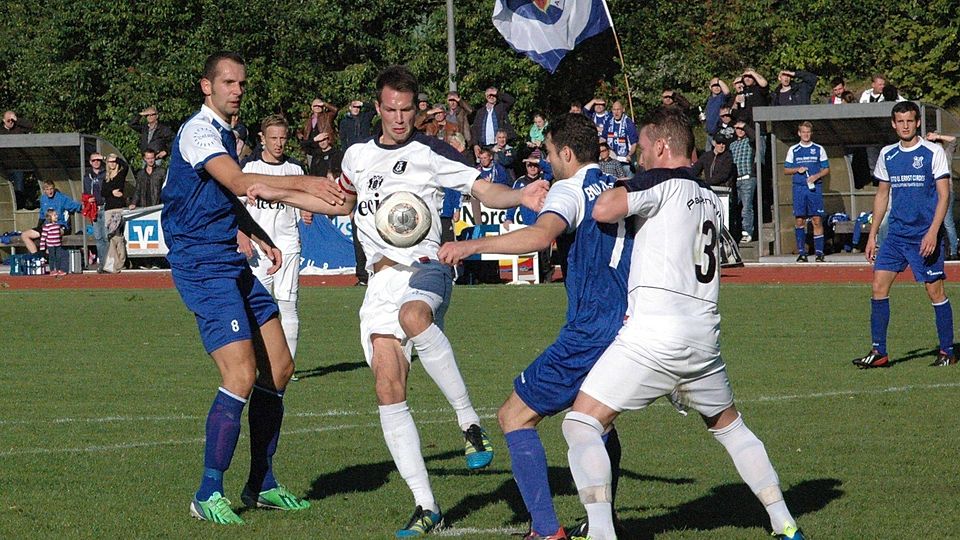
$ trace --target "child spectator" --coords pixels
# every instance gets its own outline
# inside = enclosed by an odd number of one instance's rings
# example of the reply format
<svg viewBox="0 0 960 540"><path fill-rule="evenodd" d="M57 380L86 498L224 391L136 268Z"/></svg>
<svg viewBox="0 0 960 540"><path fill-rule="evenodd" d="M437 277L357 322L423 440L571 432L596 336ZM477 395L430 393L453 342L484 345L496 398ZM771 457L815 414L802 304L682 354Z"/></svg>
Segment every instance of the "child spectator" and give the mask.
<svg viewBox="0 0 960 540"><path fill-rule="evenodd" d="M41 184L42 192L40 199L39 219L37 227L22 232L21 239L30 253L37 253L37 248L35 240L41 237L42 229L46 221L47 211L51 209L55 211L58 217L58 221L66 228L69 222L67 220L69 213L81 211L82 207L80 203L71 199L58 190L54 182L50 180L43 180Z"/></svg>
<svg viewBox="0 0 960 540"><path fill-rule="evenodd" d="M66 257L62 245L63 226L58 221L58 215L56 209L48 208L46 215L46 221L41 228L40 245L40 250L46 250L49 267L49 273L53 276L61 276L66 275Z"/></svg>
<svg viewBox="0 0 960 540"><path fill-rule="evenodd" d="M543 115L537 112L533 117L533 123L529 130L529 139L526 144L531 148L540 148L543 144L544 140L544 136L543 132L547 126L547 122Z"/></svg>

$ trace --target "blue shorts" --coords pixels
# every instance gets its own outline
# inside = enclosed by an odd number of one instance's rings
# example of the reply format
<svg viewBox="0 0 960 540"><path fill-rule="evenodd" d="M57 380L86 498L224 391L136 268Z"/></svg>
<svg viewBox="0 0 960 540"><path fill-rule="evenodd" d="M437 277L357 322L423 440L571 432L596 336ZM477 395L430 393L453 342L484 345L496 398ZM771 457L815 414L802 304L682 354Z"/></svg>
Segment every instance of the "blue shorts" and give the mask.
<svg viewBox="0 0 960 540"><path fill-rule="evenodd" d="M609 345L583 345L562 338L551 345L514 380L514 389L523 402L541 417L547 417L559 413L572 405L587 374Z"/></svg>
<svg viewBox="0 0 960 540"><path fill-rule="evenodd" d="M806 185L793 185L793 216L798 217L825 216L823 193L822 192L822 184L817 183L815 186L815 191L810 191Z"/></svg>
<svg viewBox="0 0 960 540"><path fill-rule="evenodd" d="M920 256L920 240L910 240L888 234L879 248L874 264L874 270L890 271L897 273L901 272L909 265L917 282L929 283L945 279L944 266L944 242L941 234L939 238L934 252L926 258Z"/></svg>
<svg viewBox="0 0 960 540"><path fill-rule="evenodd" d="M272 296L254 276L248 265L244 261L242 266L224 268L221 264L204 272L185 271L172 266L172 276L176 287L188 309L195 314L201 339L208 354L232 342L253 339L253 328L258 328L278 314L278 307Z"/></svg>

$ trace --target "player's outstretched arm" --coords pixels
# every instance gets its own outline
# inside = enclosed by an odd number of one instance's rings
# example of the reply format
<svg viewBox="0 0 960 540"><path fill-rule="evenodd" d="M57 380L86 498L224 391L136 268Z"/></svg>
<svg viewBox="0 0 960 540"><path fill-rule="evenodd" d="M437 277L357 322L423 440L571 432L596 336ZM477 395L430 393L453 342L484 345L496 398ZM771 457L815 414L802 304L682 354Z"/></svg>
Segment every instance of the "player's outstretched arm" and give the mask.
<svg viewBox="0 0 960 540"><path fill-rule="evenodd" d="M534 225L499 235L491 235L471 240L444 243L439 249L438 257L441 262L451 265L455 265L465 258L478 253L524 254L545 249L550 246L554 239L564 232L567 226L566 222L556 214L546 213L538 217Z"/></svg>
<svg viewBox="0 0 960 540"><path fill-rule="evenodd" d="M521 205L538 212L542 209L549 187L548 181L540 180L527 185L519 191L500 184L483 181L476 181L470 193L490 208L505 209Z"/></svg>
<svg viewBox="0 0 960 540"><path fill-rule="evenodd" d="M627 190L623 187L617 187L603 192L597 200L592 211L592 216L594 220L604 223L614 223L628 215L628 195Z"/></svg>
<svg viewBox="0 0 960 540"><path fill-rule="evenodd" d="M320 177L293 175L289 176L276 176L251 173L244 173L237 164L230 156L223 154L209 160L204 167L218 182L228 188L234 195L241 196L246 195L249 188L258 183L287 190L295 190L304 191L321 198L326 202L332 205L342 205L345 199L344 193L333 183L328 179Z"/></svg>
<svg viewBox="0 0 960 540"><path fill-rule="evenodd" d="M343 202L332 204L325 199L324 195L318 195L295 189L286 189L263 183L257 183L250 186L246 192L249 201L258 199L270 201L280 201L305 211L328 215L348 215L353 210L356 200L355 194L341 193L344 198ZM316 186L316 190L323 194L327 193L322 186ZM329 184L334 184L328 179L317 179Z"/></svg>

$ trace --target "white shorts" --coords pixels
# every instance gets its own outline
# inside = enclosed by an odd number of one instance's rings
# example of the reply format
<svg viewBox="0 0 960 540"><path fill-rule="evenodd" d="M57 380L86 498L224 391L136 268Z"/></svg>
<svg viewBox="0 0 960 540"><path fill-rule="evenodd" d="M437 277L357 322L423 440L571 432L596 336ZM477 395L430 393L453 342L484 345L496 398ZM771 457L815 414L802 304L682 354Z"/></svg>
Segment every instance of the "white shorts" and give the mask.
<svg viewBox="0 0 960 540"><path fill-rule="evenodd" d="M296 302L298 297L299 283L300 253L283 254L282 267L273 275L268 275L267 270L273 265L258 249L254 249L253 256L247 260L254 274L261 283L276 300Z"/></svg>
<svg viewBox="0 0 960 540"><path fill-rule="evenodd" d="M669 396L676 388L680 403L708 417L715 416L733 404L733 395L722 358L719 354L681 344L664 341L648 340L628 342L622 339L622 332L602 355L583 382L580 390L617 412L644 408L661 396Z"/></svg>
<svg viewBox="0 0 960 540"><path fill-rule="evenodd" d="M412 349L412 344L401 327L398 319L400 307L406 302L417 300L427 303L433 312L435 322L439 327L443 328L443 317L449 305L452 289L452 269L435 261L425 263L415 263L411 266L397 264L383 269L370 276L362 306L359 311L361 343L368 366L372 363L372 349L371 334L393 335L400 339L406 358L410 361Z"/></svg>

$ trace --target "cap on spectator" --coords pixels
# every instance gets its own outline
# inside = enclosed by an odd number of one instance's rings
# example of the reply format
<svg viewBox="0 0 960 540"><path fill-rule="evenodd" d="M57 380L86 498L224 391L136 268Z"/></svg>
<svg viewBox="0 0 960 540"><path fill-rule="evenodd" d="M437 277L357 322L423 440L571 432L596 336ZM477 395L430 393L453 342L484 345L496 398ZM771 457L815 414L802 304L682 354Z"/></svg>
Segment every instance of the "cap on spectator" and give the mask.
<svg viewBox="0 0 960 540"><path fill-rule="evenodd" d="M729 145L730 142L732 142L732 139L725 135L718 135L714 140L714 144L720 144Z"/></svg>
<svg viewBox="0 0 960 540"><path fill-rule="evenodd" d="M429 114L433 114L443 112L445 111L443 104L437 103L436 103L426 112Z"/></svg>
<svg viewBox="0 0 960 540"><path fill-rule="evenodd" d="M528 157L523 160L524 163L530 163L535 164L538 166L540 165L541 155L541 151L538 149L534 149Z"/></svg>
<svg viewBox="0 0 960 540"><path fill-rule="evenodd" d="M425 93L419 93L418 96L418 102L429 102L428 95Z"/></svg>
<svg viewBox="0 0 960 540"><path fill-rule="evenodd" d="M154 106L148 106L140 112L140 116L145 116L149 115L158 114L158 109Z"/></svg>

